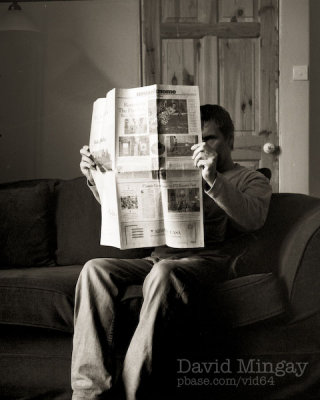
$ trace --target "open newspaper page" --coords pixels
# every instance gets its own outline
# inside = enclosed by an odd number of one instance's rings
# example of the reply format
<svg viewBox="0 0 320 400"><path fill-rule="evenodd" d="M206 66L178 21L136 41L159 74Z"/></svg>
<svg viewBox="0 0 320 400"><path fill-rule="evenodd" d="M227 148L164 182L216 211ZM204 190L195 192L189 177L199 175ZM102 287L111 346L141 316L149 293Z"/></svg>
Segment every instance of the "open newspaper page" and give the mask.
<svg viewBox="0 0 320 400"><path fill-rule="evenodd" d="M93 106L91 129L89 147L96 164L96 170L93 170L92 173L100 199L102 212L101 231L101 238L105 238L104 243L115 247L121 247L118 202L118 197L116 187L116 182L115 175L113 171L115 159L115 90L111 90L105 98L101 98L96 100Z"/></svg>
<svg viewBox="0 0 320 400"><path fill-rule="evenodd" d="M200 108L198 87L192 86L176 86L158 85L157 109L159 141L161 150L160 159L160 170L163 210L165 226L166 245L173 247L181 248L204 247L202 196L202 178L201 171L194 166L192 158L193 151L190 149L193 145L202 141L201 134Z"/></svg>
<svg viewBox="0 0 320 400"><path fill-rule="evenodd" d="M114 246L122 249L144 247L151 247L165 244L164 225L161 201L161 190L158 175L159 164L158 159L157 108L156 101L157 89L155 85L146 88L126 89L114 89L108 93L104 106L103 99L97 100L94 105L90 138L90 150L97 164L97 169L93 175L99 194L102 213L101 244Z"/></svg>
<svg viewBox="0 0 320 400"><path fill-rule="evenodd" d="M161 197L161 190L158 176L159 166L157 119L157 85L131 89L117 89L116 94L116 118L117 122L116 133L116 160L115 164L116 178L119 206L119 219L121 235L121 248L153 247L165 244L164 224Z"/></svg>
<svg viewBox="0 0 320 400"><path fill-rule="evenodd" d="M102 221L101 244L115 246L122 249L155 246L166 244L175 247L203 247L203 235L201 173L193 166L191 146L199 141L201 132L198 87L153 85L134 89L118 89L111 91L114 98L114 105L107 103L103 118L112 120L100 122L97 129L92 123L90 142L90 147L94 157L98 162L98 167L94 177L100 197L102 209ZM107 98L111 99L109 91Z"/></svg>
<svg viewBox="0 0 320 400"><path fill-rule="evenodd" d="M137 171L133 172L125 172L116 175L116 182L120 204L119 209L121 236L121 248L153 247L165 244L164 222L163 218L161 192L159 181L156 177L152 177L151 171Z"/></svg>

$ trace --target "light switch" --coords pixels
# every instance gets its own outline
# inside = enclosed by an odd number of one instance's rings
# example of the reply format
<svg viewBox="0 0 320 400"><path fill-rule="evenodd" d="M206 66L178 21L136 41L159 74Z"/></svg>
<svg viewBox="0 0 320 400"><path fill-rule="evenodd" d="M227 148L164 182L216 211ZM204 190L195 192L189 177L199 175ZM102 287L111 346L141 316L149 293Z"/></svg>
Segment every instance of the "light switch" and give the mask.
<svg viewBox="0 0 320 400"><path fill-rule="evenodd" d="M294 66L293 67L293 80L297 81L298 80L307 80L309 79L308 74L308 65L296 65Z"/></svg>

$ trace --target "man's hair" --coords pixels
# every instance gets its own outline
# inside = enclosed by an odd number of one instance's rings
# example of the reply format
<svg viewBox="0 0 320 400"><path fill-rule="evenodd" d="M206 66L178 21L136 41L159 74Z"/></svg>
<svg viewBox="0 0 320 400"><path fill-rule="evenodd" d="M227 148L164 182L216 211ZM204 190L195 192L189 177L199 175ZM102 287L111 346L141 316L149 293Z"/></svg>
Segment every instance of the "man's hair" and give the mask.
<svg viewBox="0 0 320 400"><path fill-rule="evenodd" d="M207 104L200 106L201 120L201 124L203 128L204 122L208 121L213 120L223 135L225 139L231 144L231 149L233 149L234 133L234 125L229 113L222 107L218 105Z"/></svg>

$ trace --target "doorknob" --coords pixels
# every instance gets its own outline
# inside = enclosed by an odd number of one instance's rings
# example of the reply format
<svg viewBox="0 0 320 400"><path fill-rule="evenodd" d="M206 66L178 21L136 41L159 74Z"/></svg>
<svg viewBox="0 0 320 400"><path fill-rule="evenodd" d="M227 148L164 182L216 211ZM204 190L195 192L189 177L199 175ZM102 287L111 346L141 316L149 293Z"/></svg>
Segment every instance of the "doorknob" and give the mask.
<svg viewBox="0 0 320 400"><path fill-rule="evenodd" d="M271 154L276 152L277 146L275 144L268 142L269 143L265 143L263 147L263 151L267 154Z"/></svg>

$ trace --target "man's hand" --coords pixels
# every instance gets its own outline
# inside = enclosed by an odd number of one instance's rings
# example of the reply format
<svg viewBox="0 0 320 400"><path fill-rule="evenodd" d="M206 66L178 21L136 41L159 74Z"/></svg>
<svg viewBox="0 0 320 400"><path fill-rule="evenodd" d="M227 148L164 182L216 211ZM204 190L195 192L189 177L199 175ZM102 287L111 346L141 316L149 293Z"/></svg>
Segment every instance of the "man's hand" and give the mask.
<svg viewBox="0 0 320 400"><path fill-rule="evenodd" d="M216 168L217 166L217 161L218 155L216 151L212 149L207 142L201 142L203 143L193 145L190 149L194 151L192 158L194 161L194 165L202 170L202 175L203 179L207 182L210 187L212 186L216 178L217 172Z"/></svg>
<svg viewBox="0 0 320 400"><path fill-rule="evenodd" d="M92 185L95 185L91 172L92 169L96 169L96 165L94 161L93 160L92 154L90 153L89 146L85 145L80 149L81 159L80 165L80 169L83 175L87 178L88 182Z"/></svg>

